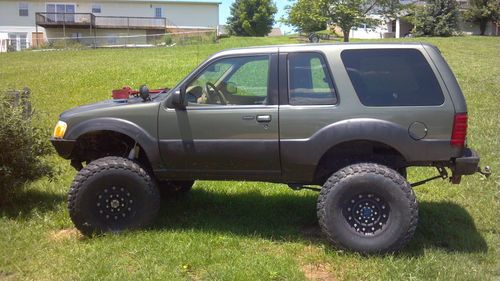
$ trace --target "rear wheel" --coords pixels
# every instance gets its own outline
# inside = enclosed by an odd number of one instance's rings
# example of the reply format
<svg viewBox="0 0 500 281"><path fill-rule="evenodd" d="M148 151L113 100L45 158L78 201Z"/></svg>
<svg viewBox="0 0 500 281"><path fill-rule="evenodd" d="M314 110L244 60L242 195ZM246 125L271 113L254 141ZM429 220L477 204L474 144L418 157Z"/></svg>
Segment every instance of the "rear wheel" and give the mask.
<svg viewBox="0 0 500 281"><path fill-rule="evenodd" d="M160 204L158 188L151 176L138 164L128 159L117 157L104 157L94 161L78 172L72 184L68 197L68 206L70 217L77 228L85 235L90 235L108 232L120 232L125 230L142 228L150 224L159 210Z"/></svg>
<svg viewBox="0 0 500 281"><path fill-rule="evenodd" d="M364 253L376 253L393 252L403 248L412 237L416 228L418 219L418 207L414 193L405 178L395 171L385 166L371 163L362 163L345 167L332 175L323 186L318 201L317 209L320 226L330 242L335 246Z"/></svg>

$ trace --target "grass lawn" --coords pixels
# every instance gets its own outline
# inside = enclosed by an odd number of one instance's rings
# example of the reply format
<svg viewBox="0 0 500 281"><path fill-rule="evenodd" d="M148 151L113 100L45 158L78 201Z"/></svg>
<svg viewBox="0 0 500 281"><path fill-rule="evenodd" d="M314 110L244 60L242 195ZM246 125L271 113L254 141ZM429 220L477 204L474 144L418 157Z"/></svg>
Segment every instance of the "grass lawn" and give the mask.
<svg viewBox="0 0 500 281"><path fill-rule="evenodd" d="M75 173L68 162L54 155L48 158L58 170L58 176L28 183L14 199L0 210L0 279L13 280L135 279L182 280L300 280L317 278L321 280L414 280L427 279L450 280L500 280L500 179L498 172L500 165L500 37L458 37L454 38L412 38L399 41L424 41L437 45L451 66L467 98L469 109L469 144L480 152L483 163L491 165L495 173L488 181L478 175L465 177L459 186L443 181L435 181L415 189L420 205L420 221L414 238L403 252L393 255L368 257L332 249L320 234L315 211L317 194L310 191L292 191L283 185L249 182L198 182L188 197L163 201L160 215L151 229L90 239L82 238L73 227L66 209L66 193ZM291 39L283 38L228 38L218 44L168 48L33 52L0 54L0 89L30 87L33 92L33 102L39 117L36 121L49 130L53 127L62 111L68 108L109 98L111 90L126 85L137 87L144 82L152 88L173 85L210 54L218 50L230 47L286 43L295 43ZM411 182L434 175L434 169L409 170Z"/></svg>

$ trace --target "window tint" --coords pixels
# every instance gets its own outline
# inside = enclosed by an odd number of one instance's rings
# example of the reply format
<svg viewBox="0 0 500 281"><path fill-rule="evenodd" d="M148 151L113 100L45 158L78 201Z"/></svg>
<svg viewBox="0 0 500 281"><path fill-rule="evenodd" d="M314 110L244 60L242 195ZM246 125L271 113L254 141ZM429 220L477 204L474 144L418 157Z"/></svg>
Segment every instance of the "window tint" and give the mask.
<svg viewBox="0 0 500 281"><path fill-rule="evenodd" d="M269 56L259 56L237 57L221 59L213 63L207 67L199 74L197 78L190 82L186 89L188 101L190 105L246 105L267 104L269 64Z"/></svg>
<svg viewBox="0 0 500 281"><path fill-rule="evenodd" d="M28 3L24 2L20 2L22 3L19 3L19 16L29 16Z"/></svg>
<svg viewBox="0 0 500 281"><path fill-rule="evenodd" d="M342 52L341 57L356 92L362 104L369 106L418 106L441 105L444 101L444 97L439 84L427 61L419 51L414 49L386 49L382 50L374 49L368 50L346 50Z"/></svg>
<svg viewBox="0 0 500 281"><path fill-rule="evenodd" d="M228 78L225 82L233 85L237 87L237 91L232 94L242 96L258 96L263 97L267 96L268 75L269 67L269 62L267 57L263 57L259 59L252 60L244 64Z"/></svg>
<svg viewBox="0 0 500 281"><path fill-rule="evenodd" d="M292 53L288 55L289 103L293 105L316 105L335 104L337 101L334 87L325 62L322 56L316 53Z"/></svg>

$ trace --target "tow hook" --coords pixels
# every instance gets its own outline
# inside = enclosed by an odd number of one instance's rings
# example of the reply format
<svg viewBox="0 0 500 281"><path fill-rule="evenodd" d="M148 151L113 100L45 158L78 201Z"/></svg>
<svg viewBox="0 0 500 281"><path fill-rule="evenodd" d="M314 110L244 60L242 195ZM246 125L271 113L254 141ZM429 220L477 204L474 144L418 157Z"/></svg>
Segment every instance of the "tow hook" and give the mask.
<svg viewBox="0 0 500 281"><path fill-rule="evenodd" d="M477 172L481 174L487 178L489 178L489 177L491 174L492 173L491 168L490 166L485 166L484 169L480 169L482 168L480 167L479 166Z"/></svg>

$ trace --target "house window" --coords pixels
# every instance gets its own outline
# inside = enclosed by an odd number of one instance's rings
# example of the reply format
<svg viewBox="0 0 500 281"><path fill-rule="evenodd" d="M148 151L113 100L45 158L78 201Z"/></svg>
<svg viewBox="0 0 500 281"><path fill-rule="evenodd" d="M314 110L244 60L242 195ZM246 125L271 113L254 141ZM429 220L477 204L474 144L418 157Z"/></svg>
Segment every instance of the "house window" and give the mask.
<svg viewBox="0 0 500 281"><path fill-rule="evenodd" d="M156 7L155 10L155 17L157 18L161 18L162 16L162 8L160 7Z"/></svg>
<svg viewBox="0 0 500 281"><path fill-rule="evenodd" d="M101 5L99 4L93 4L92 7L92 13L101 13Z"/></svg>
<svg viewBox="0 0 500 281"><path fill-rule="evenodd" d="M73 4L46 4L47 20L50 22L68 22L70 23L75 22L75 5Z"/></svg>
<svg viewBox="0 0 500 281"><path fill-rule="evenodd" d="M29 16L28 7L28 3L22 2L23 3L19 3L19 16Z"/></svg>

